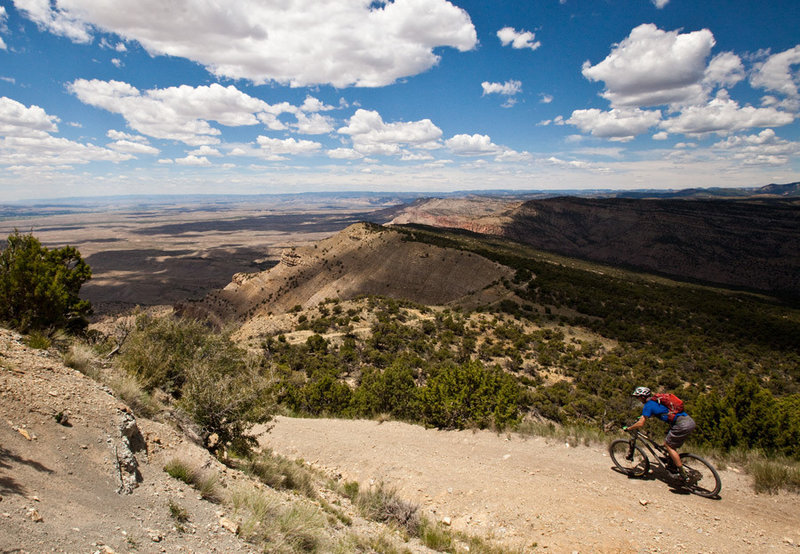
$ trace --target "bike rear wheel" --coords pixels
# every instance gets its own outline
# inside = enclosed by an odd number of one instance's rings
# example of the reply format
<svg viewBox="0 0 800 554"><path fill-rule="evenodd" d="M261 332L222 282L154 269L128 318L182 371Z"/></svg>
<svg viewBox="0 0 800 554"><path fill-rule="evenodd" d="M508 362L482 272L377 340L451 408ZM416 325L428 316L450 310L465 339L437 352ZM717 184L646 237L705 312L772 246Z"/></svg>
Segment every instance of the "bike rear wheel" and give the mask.
<svg viewBox="0 0 800 554"><path fill-rule="evenodd" d="M716 470L709 462L698 456L688 453L681 453L680 457L688 477L688 481L684 486L694 494L705 497L716 497L719 493L721 489L721 480Z"/></svg>
<svg viewBox="0 0 800 554"><path fill-rule="evenodd" d="M628 475L634 477L642 477L649 471L649 460L644 450L637 445L633 444L631 440L627 439L617 439L612 442L609 447L609 455L617 468Z"/></svg>

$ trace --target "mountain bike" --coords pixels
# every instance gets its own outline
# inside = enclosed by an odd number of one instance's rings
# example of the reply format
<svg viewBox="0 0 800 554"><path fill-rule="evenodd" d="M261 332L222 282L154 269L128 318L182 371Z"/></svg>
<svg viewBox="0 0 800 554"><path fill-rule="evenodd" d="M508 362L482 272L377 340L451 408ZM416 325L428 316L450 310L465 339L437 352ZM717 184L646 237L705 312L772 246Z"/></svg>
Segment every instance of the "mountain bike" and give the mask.
<svg viewBox="0 0 800 554"><path fill-rule="evenodd" d="M681 453L680 457L687 474L687 481L679 477L674 477L677 471L665 447L655 442L642 432L636 430L631 432L631 438L613 440L609 447L609 454L616 467L622 472L631 477L641 478L647 476L652 462L656 464L668 478L669 482L683 488L696 495L712 498L717 497L721 489L721 480L717 471L711 464L699 456L689 453Z"/></svg>

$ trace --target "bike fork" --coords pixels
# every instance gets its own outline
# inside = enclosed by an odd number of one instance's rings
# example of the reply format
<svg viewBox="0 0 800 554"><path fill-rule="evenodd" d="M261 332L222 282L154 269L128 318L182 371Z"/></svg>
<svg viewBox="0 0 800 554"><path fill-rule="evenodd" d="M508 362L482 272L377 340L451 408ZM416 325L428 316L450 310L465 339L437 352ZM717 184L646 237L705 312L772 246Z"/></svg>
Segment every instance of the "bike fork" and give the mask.
<svg viewBox="0 0 800 554"><path fill-rule="evenodd" d="M627 456L624 458L629 461L633 461L634 457L635 447L635 443L634 441L630 441L629 446L629 450Z"/></svg>

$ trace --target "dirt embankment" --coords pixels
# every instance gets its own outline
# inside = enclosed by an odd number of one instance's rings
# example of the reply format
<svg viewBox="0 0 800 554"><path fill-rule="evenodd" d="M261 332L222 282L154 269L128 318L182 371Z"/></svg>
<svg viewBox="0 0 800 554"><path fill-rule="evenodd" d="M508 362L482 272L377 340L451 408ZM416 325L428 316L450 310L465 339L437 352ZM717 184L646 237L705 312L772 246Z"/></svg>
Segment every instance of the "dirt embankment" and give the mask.
<svg viewBox="0 0 800 554"><path fill-rule="evenodd" d="M26 347L18 334L0 328L0 552L144 552L257 552L220 524L223 507L200 499L194 489L168 476L163 470L165 462L175 457L219 473L221 483L232 486L236 476L171 427L141 418L135 420L127 406L116 399L108 388L63 365L57 355ZM184 509L190 518L181 532L170 512L170 503Z"/></svg>
<svg viewBox="0 0 800 554"><path fill-rule="evenodd" d="M397 488L401 496L415 502L440 519L448 518L454 527L482 536L493 536L528 552L800 552L800 497L796 495L758 495L751 491L750 478L734 470L721 471L723 486L720 500L711 500L678 492L659 480L632 480L612 470L612 463L603 446L571 446L551 440L497 434L486 431L440 431L394 422L281 418L262 443L285 455L302 459L346 479L359 481L363 486L382 481Z"/></svg>

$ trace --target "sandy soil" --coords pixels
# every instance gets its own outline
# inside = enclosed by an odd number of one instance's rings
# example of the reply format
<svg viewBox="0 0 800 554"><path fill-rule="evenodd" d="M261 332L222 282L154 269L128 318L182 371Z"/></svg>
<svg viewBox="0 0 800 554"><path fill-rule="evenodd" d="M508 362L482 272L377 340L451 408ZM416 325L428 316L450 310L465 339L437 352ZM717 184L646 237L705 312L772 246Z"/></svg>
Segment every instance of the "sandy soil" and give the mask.
<svg viewBox="0 0 800 554"><path fill-rule="evenodd" d="M800 552L800 495L757 495L752 491L749 478L733 470L722 471L723 488L718 501L684 494L657 479L632 480L612 470L613 465L603 446L571 446L552 440L495 434L487 431L440 431L394 422L279 418L273 430L263 440L263 444L282 454L303 459L327 471L366 486L380 481L396 488L402 497L417 503L440 520L449 519L454 527L476 534L495 537L526 552Z"/></svg>

